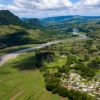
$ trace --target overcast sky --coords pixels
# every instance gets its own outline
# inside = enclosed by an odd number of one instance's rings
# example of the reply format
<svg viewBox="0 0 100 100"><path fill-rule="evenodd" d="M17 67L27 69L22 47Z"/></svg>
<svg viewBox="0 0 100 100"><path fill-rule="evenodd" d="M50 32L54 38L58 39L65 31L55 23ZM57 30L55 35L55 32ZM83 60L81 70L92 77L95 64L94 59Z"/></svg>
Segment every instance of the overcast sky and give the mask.
<svg viewBox="0 0 100 100"><path fill-rule="evenodd" d="M39 17L37 18L46 17L56 16L71 15L76 15L93 16L100 16L100 0L0 0L0 10L9 10L14 13L20 17Z"/></svg>

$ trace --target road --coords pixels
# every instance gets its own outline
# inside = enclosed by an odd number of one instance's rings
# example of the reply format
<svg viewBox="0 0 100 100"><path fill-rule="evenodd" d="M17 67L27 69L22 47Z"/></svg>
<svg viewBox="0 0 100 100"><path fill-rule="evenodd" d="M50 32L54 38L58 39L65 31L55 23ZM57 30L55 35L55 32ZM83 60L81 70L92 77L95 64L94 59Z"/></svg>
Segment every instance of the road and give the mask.
<svg viewBox="0 0 100 100"><path fill-rule="evenodd" d="M0 66L4 64L6 62L11 59L13 59L20 55L21 54L28 51L33 51L38 50L47 46L51 46L51 45L60 43L66 40L59 40L57 41L50 42L43 44L42 44L39 46L25 49L19 50L18 51L7 54L4 55L0 57ZM79 35L79 37L74 40L73 38L74 41L85 39L89 38L84 35Z"/></svg>
<svg viewBox="0 0 100 100"><path fill-rule="evenodd" d="M47 42L49 43L42 44L39 46L25 49L19 50L18 51L7 54L4 55L0 57L0 66L7 62L8 60L13 59L20 55L20 54L24 53L28 51L33 51L38 50L45 47L50 46L54 44L57 44L64 41L65 40L58 40L60 41Z"/></svg>

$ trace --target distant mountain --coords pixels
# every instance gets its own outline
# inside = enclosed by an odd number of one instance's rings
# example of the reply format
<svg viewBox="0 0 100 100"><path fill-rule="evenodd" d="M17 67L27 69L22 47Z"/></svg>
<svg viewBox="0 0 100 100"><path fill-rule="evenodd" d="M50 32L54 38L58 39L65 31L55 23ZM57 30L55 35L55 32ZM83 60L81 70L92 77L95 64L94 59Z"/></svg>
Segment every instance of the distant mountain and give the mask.
<svg viewBox="0 0 100 100"><path fill-rule="evenodd" d="M100 16L81 16L75 15L77 16L59 16L46 18L41 19L42 24L48 24L52 23L65 22L65 21L67 22L71 21L72 23L73 21L78 23L87 21L96 20L97 19L98 20L99 19L100 21Z"/></svg>
<svg viewBox="0 0 100 100"><path fill-rule="evenodd" d="M31 25L37 25L35 26L40 25L40 23L39 19L35 18L22 18L22 20Z"/></svg>
<svg viewBox="0 0 100 100"><path fill-rule="evenodd" d="M41 22L43 26L47 28L47 29L62 30L72 30L74 28L78 28L81 27L79 26L83 24L92 23L90 22L97 24L95 23L99 24L100 20L100 16L80 16L76 15L78 16L59 16L46 18L40 19Z"/></svg>
<svg viewBox="0 0 100 100"><path fill-rule="evenodd" d="M34 29L35 28L42 28L43 26L41 24L40 20L37 18L22 18L21 20L25 22L28 26Z"/></svg>
<svg viewBox="0 0 100 100"><path fill-rule="evenodd" d="M71 20L69 19L73 18L73 16L58 16L54 17L50 17L41 19L41 22L45 23L50 22L61 22L65 20Z"/></svg>

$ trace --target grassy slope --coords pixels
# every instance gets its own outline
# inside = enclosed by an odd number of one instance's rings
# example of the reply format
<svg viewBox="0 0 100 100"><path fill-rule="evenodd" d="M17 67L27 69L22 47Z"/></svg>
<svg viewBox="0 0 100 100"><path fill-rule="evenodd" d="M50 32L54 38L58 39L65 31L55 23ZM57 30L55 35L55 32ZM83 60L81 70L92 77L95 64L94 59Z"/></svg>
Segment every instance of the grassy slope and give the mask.
<svg viewBox="0 0 100 100"><path fill-rule="evenodd" d="M61 37L58 33L53 31L53 32L48 30L44 31L45 30L35 29L37 30L30 29L26 29L19 26L11 25L3 25L1 26L0 27L0 40L1 38L0 44L14 45L21 44L30 44L28 43L32 44L36 44L45 43L46 42L60 39ZM20 40L20 39L16 33L21 34L20 38L22 35L21 41L22 39L23 41L22 42L20 41L20 44L18 40L19 39ZM9 35L13 37L15 36L15 40L13 39L12 38L10 42L9 39L10 41L9 36ZM26 38L26 41L23 39ZM22 33L27 32L24 34ZM6 37L7 35L8 37L9 38Z"/></svg>
<svg viewBox="0 0 100 100"><path fill-rule="evenodd" d="M58 100L61 98L57 95L54 95L50 93L45 90L45 86L44 79L41 72L37 69L33 69L29 70L30 69L24 70L20 70L20 68L25 66L25 67L27 66L27 68L34 66L34 59L32 59L32 57L34 58L33 55L34 57L34 52L28 52L30 53L26 53L20 56L13 61L10 61L2 66L0 69L0 100L6 100L10 99L21 100L45 100L43 99L48 100ZM26 65L28 64L28 66ZM30 59L31 58L31 61Z"/></svg>
<svg viewBox="0 0 100 100"><path fill-rule="evenodd" d="M23 29L25 29L19 26L13 25L0 25L0 35L3 35L15 32L19 30Z"/></svg>

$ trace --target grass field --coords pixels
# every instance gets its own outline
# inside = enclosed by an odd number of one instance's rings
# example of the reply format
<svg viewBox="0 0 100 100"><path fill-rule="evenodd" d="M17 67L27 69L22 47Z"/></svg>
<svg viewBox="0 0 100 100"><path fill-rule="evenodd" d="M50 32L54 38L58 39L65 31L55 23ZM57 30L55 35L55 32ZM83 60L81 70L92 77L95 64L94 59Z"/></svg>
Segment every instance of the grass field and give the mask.
<svg viewBox="0 0 100 100"><path fill-rule="evenodd" d="M60 57L56 58L58 57L56 57L53 62L47 63L46 62L45 66L50 68L55 67L61 67L65 65L66 63L67 57L62 57L64 58Z"/></svg>
<svg viewBox="0 0 100 100"><path fill-rule="evenodd" d="M13 61L11 60L2 66L0 68L0 100L60 100L63 98L57 95L55 95L47 91L46 92L44 78L42 74L39 70L39 69L34 68L34 54L36 53L32 52L27 52L29 53L26 53L22 55L21 55L14 60ZM26 67L25 68L27 67L27 69L22 69L22 68Z"/></svg>
<svg viewBox="0 0 100 100"><path fill-rule="evenodd" d="M47 92L45 89L44 80L41 73L36 69L37 70L22 71L23 72L17 71L13 73L8 74L4 76L1 76L0 83L0 99L3 100L10 100L8 99L13 100L13 99L16 100L45 100L43 99L48 100L59 100L59 96L55 95L51 95L51 93ZM54 99L51 99L52 98Z"/></svg>

